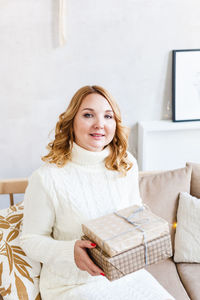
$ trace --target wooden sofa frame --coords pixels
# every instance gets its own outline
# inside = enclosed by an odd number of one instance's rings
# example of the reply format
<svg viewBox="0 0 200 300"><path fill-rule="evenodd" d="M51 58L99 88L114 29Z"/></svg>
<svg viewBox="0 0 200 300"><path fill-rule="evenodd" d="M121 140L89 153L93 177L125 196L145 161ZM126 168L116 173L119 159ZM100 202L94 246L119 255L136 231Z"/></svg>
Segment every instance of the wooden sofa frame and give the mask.
<svg viewBox="0 0 200 300"><path fill-rule="evenodd" d="M10 198L10 206L13 205L14 205L14 194L23 194L25 191L28 184L28 180L25 178L21 178L19 179L12 179L0 180L0 194L8 194Z"/></svg>

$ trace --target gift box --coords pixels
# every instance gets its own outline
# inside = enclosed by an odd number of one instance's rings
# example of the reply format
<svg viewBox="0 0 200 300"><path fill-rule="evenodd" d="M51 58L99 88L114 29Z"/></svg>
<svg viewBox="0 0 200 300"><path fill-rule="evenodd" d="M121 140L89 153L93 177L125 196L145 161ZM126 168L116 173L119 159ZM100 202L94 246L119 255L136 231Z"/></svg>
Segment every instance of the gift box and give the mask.
<svg viewBox="0 0 200 300"><path fill-rule="evenodd" d="M118 279L128 274L138 270L146 266L146 265L150 265L156 263L165 259L172 256L171 239L169 234L165 235L148 242L147 249L147 253L143 244L117 255L110 257L97 246L92 249L88 249L88 253L91 258L97 266L98 265L104 272L106 277L111 281ZM81 238L84 240L89 240L85 235Z"/></svg>
<svg viewBox="0 0 200 300"><path fill-rule="evenodd" d="M159 217L152 213L148 207L144 206L139 206L135 205L101 217L96 219L91 220L82 225L82 230L85 236L97 244L108 256L112 257L119 254L143 244L146 250L148 242L158 238L169 234L169 227L167 221Z"/></svg>

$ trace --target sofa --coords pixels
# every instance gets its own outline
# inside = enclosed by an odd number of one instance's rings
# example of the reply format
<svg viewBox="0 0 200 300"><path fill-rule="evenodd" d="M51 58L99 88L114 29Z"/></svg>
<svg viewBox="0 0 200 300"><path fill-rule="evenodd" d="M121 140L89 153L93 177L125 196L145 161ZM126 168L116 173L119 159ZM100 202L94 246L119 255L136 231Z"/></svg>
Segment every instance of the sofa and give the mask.
<svg viewBox="0 0 200 300"><path fill-rule="evenodd" d="M200 164L192 163L187 163L186 167L178 169L166 171L146 172L139 172L139 178L140 190L141 196L145 204L156 214L165 219L169 222L173 250L174 248L174 240L176 228L177 216L177 212L180 192L186 192L196 197L200 198ZM175 263L173 257L156 264L145 267L176 300L185 300L189 299L196 300L200 300L200 264L196 263ZM27 179L0 180L0 194L9 194L10 198L10 205L13 205L13 194L20 193L24 193L27 185Z"/></svg>
<svg viewBox="0 0 200 300"><path fill-rule="evenodd" d="M200 199L200 164L194 163L187 163L185 168L182 168L163 172L149 173L140 173L140 192L143 200L151 209L154 213L165 219L169 222L170 226L172 245L174 254L174 240L176 228L177 216L177 212L179 201L179 196L180 192L186 192ZM200 300L200 263L175 263L173 257L160 263L149 266L146 268L175 299L180 300L190 299L195 300Z"/></svg>

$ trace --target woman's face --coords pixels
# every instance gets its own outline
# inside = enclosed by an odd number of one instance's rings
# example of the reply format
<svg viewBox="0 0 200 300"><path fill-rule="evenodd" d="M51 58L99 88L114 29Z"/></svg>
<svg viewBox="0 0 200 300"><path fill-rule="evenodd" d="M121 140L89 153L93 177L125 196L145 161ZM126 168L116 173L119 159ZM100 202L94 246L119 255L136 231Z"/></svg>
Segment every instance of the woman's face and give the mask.
<svg viewBox="0 0 200 300"><path fill-rule="evenodd" d="M116 123L113 111L110 105L106 99L102 96L98 94L94 93L88 95L84 98L78 111L74 119L73 128L74 129L75 141L78 145L87 150L92 151L102 151L105 146L109 144L112 140L115 134L116 127Z"/></svg>

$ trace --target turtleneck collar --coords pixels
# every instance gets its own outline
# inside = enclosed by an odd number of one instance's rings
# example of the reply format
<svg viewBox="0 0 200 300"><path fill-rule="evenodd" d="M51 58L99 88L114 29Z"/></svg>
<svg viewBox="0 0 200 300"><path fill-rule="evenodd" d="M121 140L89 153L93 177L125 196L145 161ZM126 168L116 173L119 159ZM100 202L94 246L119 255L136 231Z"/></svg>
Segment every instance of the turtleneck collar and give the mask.
<svg viewBox="0 0 200 300"><path fill-rule="evenodd" d="M81 147L74 142L73 143L72 153L71 160L73 162L82 165L96 165L104 162L104 159L109 155L110 151L110 147L108 146L102 150L103 151L97 152L89 151Z"/></svg>

